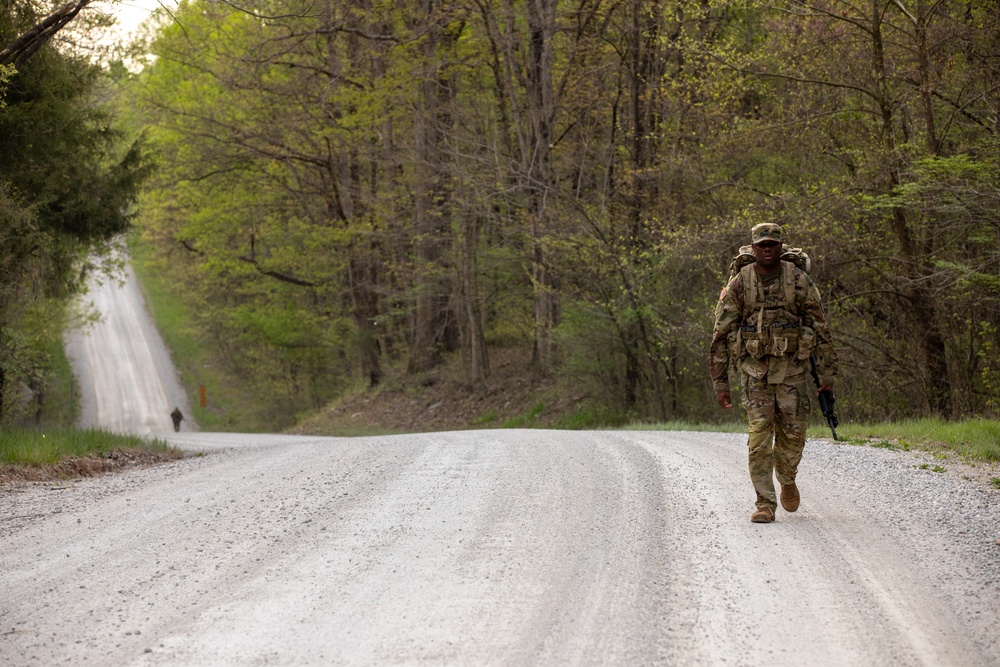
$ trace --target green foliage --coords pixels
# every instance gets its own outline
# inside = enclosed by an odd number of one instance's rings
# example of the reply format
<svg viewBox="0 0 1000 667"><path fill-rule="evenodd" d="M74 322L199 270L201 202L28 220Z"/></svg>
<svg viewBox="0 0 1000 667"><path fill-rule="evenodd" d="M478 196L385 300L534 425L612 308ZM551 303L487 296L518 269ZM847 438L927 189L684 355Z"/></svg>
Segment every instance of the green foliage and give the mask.
<svg viewBox="0 0 1000 667"><path fill-rule="evenodd" d="M191 3L180 8L177 22L161 31L153 47L159 58L131 88L152 124L149 134L160 148L163 166L145 203L150 212L142 224L162 259L160 265L186 292L197 322L232 374L243 379L260 399L257 409L283 419L329 400L351 373L366 370L378 378L377 334L394 321L388 309L378 311L380 271L376 222L368 211L384 204L335 169L348 166L340 160L372 137L374 118L389 120L394 112L383 114L378 90L368 99L345 87L331 104L329 84L316 62L344 55L324 40L303 45L303 50L284 51L283 25L263 25L249 15L219 4ZM309 31L316 16L295 17L296 7L281 8Z"/></svg>
<svg viewBox="0 0 1000 667"><path fill-rule="evenodd" d="M112 116L92 98L100 87L100 70L88 62L68 57L46 47L10 80L0 122L0 180L29 202L40 229L84 243L107 240L128 229L139 185L148 174L148 160L139 141L127 142L122 132L114 128Z"/></svg>
<svg viewBox="0 0 1000 667"><path fill-rule="evenodd" d="M7 64L0 64L0 111L6 106L6 92L9 81L14 77L17 71L13 65Z"/></svg>
<svg viewBox="0 0 1000 667"><path fill-rule="evenodd" d="M608 314L580 302L570 302L565 305L562 319L555 333L560 347L565 350L561 371L578 388L603 389L596 397L602 402L614 402L621 394L618 373L621 363L618 338L615 323Z"/></svg>
<svg viewBox="0 0 1000 667"><path fill-rule="evenodd" d="M87 273L105 261L108 244L129 227L139 187L149 173L149 159L142 142L120 130L109 96L102 68L51 40L18 65L0 65L0 426L30 421L57 424L71 421L72 410L66 366L57 342L65 322L64 303L81 289ZM36 22L41 7L33 3L8 3L0 8L0 45L5 46Z"/></svg>
<svg viewBox="0 0 1000 667"><path fill-rule="evenodd" d="M141 285L145 303L172 353L173 360L180 373L182 386L190 400L194 421L204 430L254 432L266 430L268 425L254 419L249 407L253 402L236 378L227 378L211 353L212 348L206 343L204 335L199 335L197 323L186 300L170 281L149 246L133 235L129 244L133 267ZM203 409L197 399L201 385L205 387L210 403Z"/></svg>
<svg viewBox="0 0 1000 667"><path fill-rule="evenodd" d="M50 429L70 429L76 424L78 409L76 401L76 381L63 347L62 329L56 325L62 321L60 313L66 304L56 301L50 303L49 307L38 311L40 318L35 323L40 348L44 350L44 358L46 362L44 393L36 402L40 405L33 414L36 427Z"/></svg>
<svg viewBox="0 0 1000 667"><path fill-rule="evenodd" d="M520 3L332 4L322 13L305 3L258 2L250 13L233 4L196 0L181 4L174 21L158 30L147 69L125 85L161 158L161 168L143 202L142 227L170 281L180 287L205 338L230 371L286 415L316 407L360 376L377 385L384 366L401 362L421 373L458 347L474 382L488 382L489 350L503 343L533 346L534 372L555 373L575 394L607 409L606 419L709 421L722 419L713 400L705 360L715 302L729 261L755 221L778 220L792 243L814 257L813 276L826 302L842 364L836 392L842 419L900 419L930 414L995 417L1000 405L1000 254L1000 146L993 130L1000 75L993 58L997 19L988 9L957 2L907 9L888 2L879 23L866 13L830 12L822 2L791 13L767 2L604 3L585 13L562 1L545 26Z"/></svg>
<svg viewBox="0 0 1000 667"><path fill-rule="evenodd" d="M75 420L74 379L63 348L62 332L68 320L66 302L58 299L39 299L25 309L19 327L5 329L0 332L0 362L7 373L18 381L5 383L3 401L7 424L29 423L44 428L70 428Z"/></svg>

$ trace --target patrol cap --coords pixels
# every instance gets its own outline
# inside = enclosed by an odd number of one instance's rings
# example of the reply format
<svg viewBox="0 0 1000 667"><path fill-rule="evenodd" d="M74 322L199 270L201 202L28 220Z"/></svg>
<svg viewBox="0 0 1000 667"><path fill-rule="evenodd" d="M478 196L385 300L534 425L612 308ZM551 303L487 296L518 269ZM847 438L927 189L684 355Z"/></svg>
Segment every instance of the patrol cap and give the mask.
<svg viewBox="0 0 1000 667"><path fill-rule="evenodd" d="M763 241L772 240L770 241L782 242L781 234L782 230L778 224L774 223L761 223L754 226L751 231L752 243L757 244Z"/></svg>

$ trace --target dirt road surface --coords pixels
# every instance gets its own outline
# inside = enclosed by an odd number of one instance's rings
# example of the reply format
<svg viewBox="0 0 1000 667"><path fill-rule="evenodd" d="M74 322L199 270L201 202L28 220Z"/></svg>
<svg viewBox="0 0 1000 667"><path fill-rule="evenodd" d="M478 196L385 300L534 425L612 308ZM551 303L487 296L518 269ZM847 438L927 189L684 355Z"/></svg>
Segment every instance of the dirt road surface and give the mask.
<svg viewBox="0 0 1000 667"><path fill-rule="evenodd" d="M753 525L743 440L733 435L650 432L481 431L349 439L196 433L176 435L175 442L206 454L153 469L60 485L37 485L4 491L0 526L0 663L7 665L695 665L995 665L1000 654L1000 556L997 493L956 476L915 468L912 454L810 441L801 474L802 508L770 525Z"/></svg>
<svg viewBox="0 0 1000 667"><path fill-rule="evenodd" d="M195 429L188 400L180 385L167 348L148 314L132 268L127 265L124 283L111 279L92 279L85 299L101 317L99 321L67 334L65 346L80 388L80 425L85 428L103 428L116 432L142 435L172 432L171 410L179 406L185 418L181 423L181 431Z"/></svg>
<svg viewBox="0 0 1000 667"><path fill-rule="evenodd" d="M283 435L170 433L165 437L199 455L153 468L76 482L0 488L0 665L39 665L998 665L1000 646L1000 493L981 471L950 460L936 473L915 454L810 440L799 476L803 507L769 525L750 524L753 491L748 480L744 436L711 433L499 430L342 439Z"/></svg>

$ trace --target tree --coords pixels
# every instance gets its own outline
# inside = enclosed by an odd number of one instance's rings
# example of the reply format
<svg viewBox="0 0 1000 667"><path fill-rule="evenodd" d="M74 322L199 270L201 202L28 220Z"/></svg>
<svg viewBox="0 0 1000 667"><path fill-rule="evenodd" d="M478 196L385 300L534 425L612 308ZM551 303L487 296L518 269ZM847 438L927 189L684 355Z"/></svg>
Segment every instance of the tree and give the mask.
<svg viewBox="0 0 1000 667"><path fill-rule="evenodd" d="M995 283L995 197L997 70L995 3L914 0L689 2L685 0L422 0L418 3L258 2L228 1L184 4L176 24L162 28L139 89L165 166L149 199L148 230L188 254L184 268L226 353L267 377L311 377L314 387L346 365L322 360L348 358L373 387L395 367L432 382L432 370L460 346L468 380L488 383L490 347L513 342L531 349L532 367L621 414L657 418L710 416L711 395L703 358L712 309L728 263L756 221L776 220L816 259L813 274L829 303L845 367L842 406L870 416L982 413L998 380L988 351L1000 346ZM242 335L243 351L225 342Z"/></svg>
<svg viewBox="0 0 1000 667"><path fill-rule="evenodd" d="M70 21L88 2L67 3L45 18L36 13L34 4L11 2L0 6L0 44L4 44L0 106L0 330L0 418L5 417L4 400L23 383L40 394L48 362L40 349L42 342L25 325L37 308L48 308L47 299L64 300L83 287L84 259L129 228L139 188L149 172L149 160L141 140L130 137L117 124L111 105L103 100L105 80L101 68L83 58L57 49L50 37Z"/></svg>
<svg viewBox="0 0 1000 667"><path fill-rule="evenodd" d="M24 14L38 21L33 24L18 26L24 31L15 37L7 36L4 41L5 45L0 51L0 65L10 64L19 69L30 58L44 46L61 30L74 20L84 8L91 4L93 0L74 0L57 7L46 16L35 19L34 12L34 3L9 3L7 8L15 8L19 4L23 5Z"/></svg>
<svg viewBox="0 0 1000 667"><path fill-rule="evenodd" d="M771 99L760 111L773 121L777 100L797 100L781 113L806 128L807 144L816 150L803 171L814 175L812 188L782 193L783 214L811 230L826 239L851 248L832 255L847 265L864 267L846 273L831 286L844 310L843 340L865 359L862 366L898 379L900 386L921 396L922 407L947 417L955 413L953 384L962 341L954 335L951 298L956 276L941 267L976 228L901 196L922 179L919 165L930 159L955 157L967 151L992 155L995 131L989 120L997 88L969 67L974 62L990 71L984 53L996 23L963 2L905 3L892 0L847 3L815 1L746 4L766 29L752 47L724 56L740 73L768 81ZM826 220L831 232L818 225Z"/></svg>

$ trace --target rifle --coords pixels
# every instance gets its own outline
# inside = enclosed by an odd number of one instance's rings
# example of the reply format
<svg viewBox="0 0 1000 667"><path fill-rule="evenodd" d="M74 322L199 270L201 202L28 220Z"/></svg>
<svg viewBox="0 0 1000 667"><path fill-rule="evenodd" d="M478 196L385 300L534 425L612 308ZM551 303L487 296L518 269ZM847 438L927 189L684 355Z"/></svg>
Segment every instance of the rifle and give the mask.
<svg viewBox="0 0 1000 667"><path fill-rule="evenodd" d="M819 392L818 396L821 410L832 432L834 441L839 440L837 436L836 429L839 423L838 419L835 413L835 397L832 391L828 389ZM810 355L811 374L818 390L821 385L817 370L816 355Z"/></svg>

